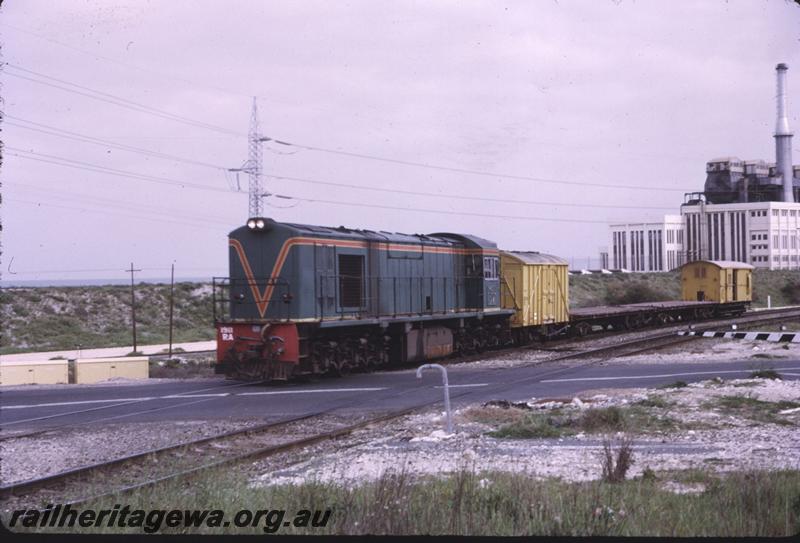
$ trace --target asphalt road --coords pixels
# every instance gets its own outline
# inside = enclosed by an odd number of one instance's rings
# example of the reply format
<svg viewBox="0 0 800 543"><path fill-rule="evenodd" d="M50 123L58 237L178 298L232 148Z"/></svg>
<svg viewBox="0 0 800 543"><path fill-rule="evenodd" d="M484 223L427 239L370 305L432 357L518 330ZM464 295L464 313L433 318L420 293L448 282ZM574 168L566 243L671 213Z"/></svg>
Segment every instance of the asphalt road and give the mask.
<svg viewBox="0 0 800 543"><path fill-rule="evenodd" d="M232 382L221 379L85 386L77 385L5 390L0 397L0 428L8 432L64 426L158 421L259 419L269 421L335 409L340 413L376 413L415 406L443 399L439 372L426 372L422 379L416 379L413 369L316 380L312 382L271 385ZM729 379L745 377L762 363L750 361L632 365L546 365L514 368L448 367L450 394L454 406L500 399L519 401L535 398L569 398L581 392L603 388L652 387L680 380L690 382L719 377ZM800 360L773 361L770 366L788 379L800 379Z"/></svg>

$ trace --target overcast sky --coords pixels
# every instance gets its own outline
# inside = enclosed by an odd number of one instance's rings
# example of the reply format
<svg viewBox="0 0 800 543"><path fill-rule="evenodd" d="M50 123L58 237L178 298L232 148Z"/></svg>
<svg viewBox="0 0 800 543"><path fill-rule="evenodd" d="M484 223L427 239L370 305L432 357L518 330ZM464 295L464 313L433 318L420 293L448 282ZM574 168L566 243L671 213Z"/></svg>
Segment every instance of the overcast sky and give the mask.
<svg viewBox="0 0 800 543"><path fill-rule="evenodd" d="M470 233L497 241L501 248L537 250L571 258L580 267L608 243L608 221L638 221L678 212L685 191L703 190L705 161L720 156L774 160L775 63L788 62L790 125L800 131L800 7L786 1L539 1L535 2L283 1L5 1L0 9L3 112L3 280L116 277L132 260L145 277L163 277L174 260L177 276L227 275L227 233L245 222L248 212L246 193L234 191L236 177L224 169L240 167L247 156L247 133L253 95L257 97L263 135L295 144L498 175L477 175L270 144L263 145L267 191L299 199L266 199L266 215L283 221L420 233L448 231ZM431 193L439 197L360 189L352 186ZM120 145L154 152L123 150Z"/></svg>

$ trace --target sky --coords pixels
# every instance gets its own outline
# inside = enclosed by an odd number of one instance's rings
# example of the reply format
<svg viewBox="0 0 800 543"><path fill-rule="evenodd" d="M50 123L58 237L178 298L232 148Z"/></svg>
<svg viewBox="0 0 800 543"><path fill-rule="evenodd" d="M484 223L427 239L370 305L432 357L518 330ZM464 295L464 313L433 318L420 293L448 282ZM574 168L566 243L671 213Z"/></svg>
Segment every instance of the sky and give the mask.
<svg viewBox="0 0 800 543"><path fill-rule="evenodd" d="M227 234L248 219L247 176L232 172L248 159L248 133L253 97L257 100L261 135L291 144L263 143L264 214L279 221L414 233L459 232L494 240L503 249L542 251L568 258L574 267L596 266L600 248L608 245L608 222L652 220L678 211L685 192L703 189L706 160L723 156L774 161L775 64L788 63L790 127L800 128L800 6L789 1L506 1L256 1L29 0L4 2L0 10L2 125L2 280L40 280L121 277L132 262L141 277L166 277L173 262L178 278L227 275Z"/></svg>

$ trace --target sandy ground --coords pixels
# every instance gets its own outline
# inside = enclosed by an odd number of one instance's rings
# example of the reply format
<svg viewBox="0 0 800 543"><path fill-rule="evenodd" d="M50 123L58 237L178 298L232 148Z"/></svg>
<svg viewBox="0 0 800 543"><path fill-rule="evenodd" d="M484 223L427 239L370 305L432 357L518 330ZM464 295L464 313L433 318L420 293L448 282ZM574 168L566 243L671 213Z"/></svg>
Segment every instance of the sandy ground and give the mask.
<svg viewBox="0 0 800 543"><path fill-rule="evenodd" d="M470 421L466 408L456 414L456 432L450 436L443 431L443 416L439 413L415 415L391 423L367 436L361 436L360 443L350 447L320 451L286 469L265 468L253 479L256 486L313 481L357 484L375 479L388 472L405 471L413 475L432 475L456 471L460 469L513 471L543 478L554 477L569 481L591 480L601 477L600 453L604 436L614 440L622 436L580 435L556 439L503 439L486 436L492 426ZM647 468L657 471L697 468L724 471L750 469L800 469L800 409L789 410L780 416L791 423L786 425L759 422L714 411L702 405L720 396L745 396L772 402L783 400L800 402L800 382L757 379L719 382L707 381L679 389L655 390L649 389L600 390L585 394L565 408L577 410L616 405L621 406L647 398L662 398L674 404L663 413L687 423L695 423L699 429L660 435L634 435L634 463L628 477L640 475ZM532 404L542 411L565 407L563 403ZM674 491L692 491L684 486L676 485Z"/></svg>

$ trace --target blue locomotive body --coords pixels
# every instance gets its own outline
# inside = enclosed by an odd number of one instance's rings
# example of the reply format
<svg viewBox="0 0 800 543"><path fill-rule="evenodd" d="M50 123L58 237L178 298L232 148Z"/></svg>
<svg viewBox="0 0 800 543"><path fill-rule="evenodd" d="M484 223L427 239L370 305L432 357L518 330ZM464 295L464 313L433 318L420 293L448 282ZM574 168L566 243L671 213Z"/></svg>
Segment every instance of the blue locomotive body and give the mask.
<svg viewBox="0 0 800 543"><path fill-rule="evenodd" d="M260 379L284 379L292 375L337 372L387 365L391 360L409 361L480 349L498 341L496 333L486 328L504 326L512 311L500 308L499 256L495 243L475 237L457 234L412 235L282 223L262 218L229 234L230 277L215 282L215 293L223 292L218 301L227 307L217 319L219 368L237 377Z"/></svg>

